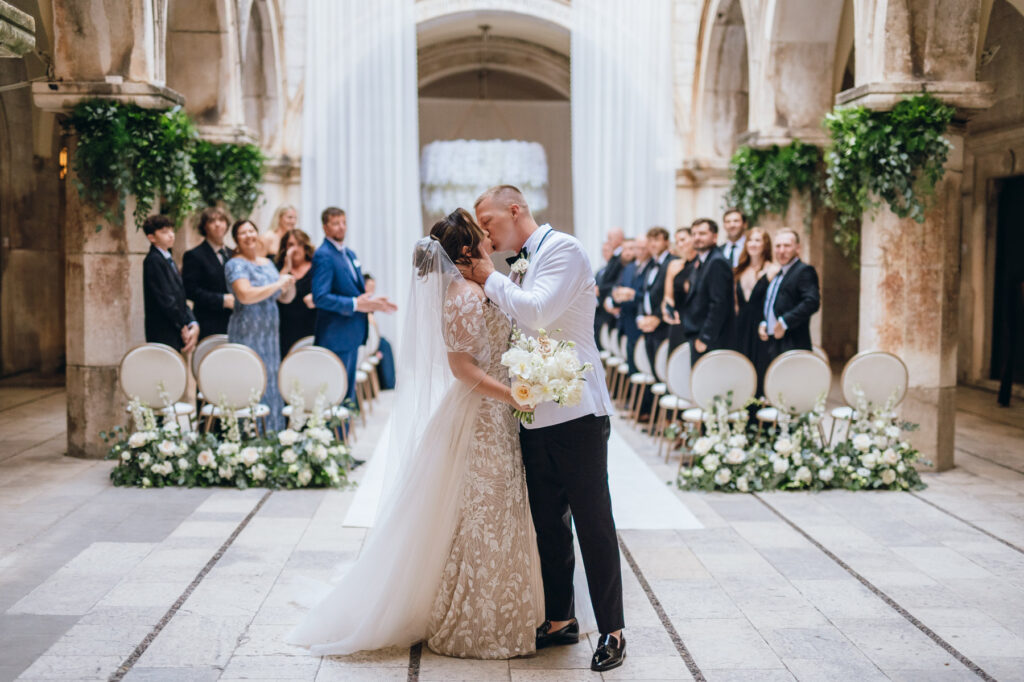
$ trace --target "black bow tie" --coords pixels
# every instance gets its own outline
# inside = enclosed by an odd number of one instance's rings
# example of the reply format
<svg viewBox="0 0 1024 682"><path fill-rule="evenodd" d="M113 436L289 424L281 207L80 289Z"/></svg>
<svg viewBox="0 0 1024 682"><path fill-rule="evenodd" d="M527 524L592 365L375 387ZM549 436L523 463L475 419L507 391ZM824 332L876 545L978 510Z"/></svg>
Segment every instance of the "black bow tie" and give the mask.
<svg viewBox="0 0 1024 682"><path fill-rule="evenodd" d="M521 258L528 258L528 253L525 246L514 256L505 259L507 263L510 267L517 261Z"/></svg>

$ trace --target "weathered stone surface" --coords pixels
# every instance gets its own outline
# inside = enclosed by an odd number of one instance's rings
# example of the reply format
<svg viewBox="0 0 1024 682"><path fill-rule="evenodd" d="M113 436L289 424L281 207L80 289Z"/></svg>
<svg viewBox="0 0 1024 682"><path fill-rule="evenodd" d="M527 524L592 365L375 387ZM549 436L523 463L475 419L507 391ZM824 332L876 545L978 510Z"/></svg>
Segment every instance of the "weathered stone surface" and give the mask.
<svg viewBox="0 0 1024 682"><path fill-rule="evenodd" d="M33 17L7 3L0 0L0 57L19 57L35 49L35 23Z"/></svg>

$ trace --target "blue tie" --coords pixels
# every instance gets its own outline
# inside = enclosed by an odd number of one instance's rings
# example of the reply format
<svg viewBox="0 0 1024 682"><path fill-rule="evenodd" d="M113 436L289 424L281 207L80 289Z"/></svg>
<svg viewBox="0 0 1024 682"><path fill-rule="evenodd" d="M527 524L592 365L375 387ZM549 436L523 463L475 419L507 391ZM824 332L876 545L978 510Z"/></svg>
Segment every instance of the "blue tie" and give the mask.
<svg viewBox="0 0 1024 682"><path fill-rule="evenodd" d="M769 335L773 334L777 320L774 311L774 305L778 290L785 275L785 271L781 270L771 284L765 300L764 316L767 324L767 331Z"/></svg>

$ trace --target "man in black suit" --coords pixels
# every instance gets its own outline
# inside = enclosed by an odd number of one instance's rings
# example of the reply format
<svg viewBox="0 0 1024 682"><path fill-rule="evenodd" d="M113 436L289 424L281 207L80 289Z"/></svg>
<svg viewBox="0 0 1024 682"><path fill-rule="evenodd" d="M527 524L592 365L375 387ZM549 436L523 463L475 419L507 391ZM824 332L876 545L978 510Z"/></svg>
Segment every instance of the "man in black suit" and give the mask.
<svg viewBox="0 0 1024 682"><path fill-rule="evenodd" d="M225 211L217 206L203 210L198 225L198 231L205 238L203 242L183 255L182 277L187 298L193 302L193 311L200 328L199 340L214 334L226 334L228 322L234 306L234 297L228 288L223 267L233 254L223 243L230 222Z"/></svg>
<svg viewBox="0 0 1024 682"><path fill-rule="evenodd" d="M611 294L613 288L617 282L624 266L622 259L623 245L625 240L623 230L617 227L609 230L606 240L602 246L602 250L605 264L595 275L598 303L594 321L595 339L600 349L600 329L604 324L615 325L617 317L608 311L603 303Z"/></svg>
<svg viewBox="0 0 1024 682"><path fill-rule="evenodd" d="M648 356L652 364L657 350L661 342L667 339L670 326L664 322L661 316L661 306L664 296L667 265L676 258L669 250L669 233L664 227L654 227L647 232L647 240L651 255L651 259L646 268L639 293L640 316L637 321L637 326L643 334Z"/></svg>
<svg viewBox="0 0 1024 682"><path fill-rule="evenodd" d="M142 229L152 245L143 263L144 304L145 319L144 323L147 342L163 343L183 353L193 350L198 340L199 326L186 302L183 281L170 253L175 240L175 230L172 221L163 214L148 217Z"/></svg>
<svg viewBox="0 0 1024 682"><path fill-rule="evenodd" d="M759 337L768 343L769 362L782 353L793 349L813 350L809 324L811 316L820 309L820 293L818 277L814 267L801 261L799 257L800 245L798 233L790 228L782 228L774 236L774 257L781 270L772 281L767 292L764 309L764 318L759 327Z"/></svg>
<svg viewBox="0 0 1024 682"><path fill-rule="evenodd" d="M637 324L639 312L637 293L641 288L644 272L650 260L646 238L642 237L628 241L624 246L622 257L625 264L617 282L612 290L610 301L606 301L606 306L618 309L618 328L620 335L625 335L627 339L628 366L631 374L637 372L633 358L633 350L637 342L642 336Z"/></svg>
<svg viewBox="0 0 1024 682"><path fill-rule="evenodd" d="M733 276L732 267L717 247L718 227L714 220L707 218L698 218L692 223L691 232L697 255L689 293L683 307L681 318L685 335L691 346L691 363L695 363L704 353L728 347L729 330L734 311Z"/></svg>

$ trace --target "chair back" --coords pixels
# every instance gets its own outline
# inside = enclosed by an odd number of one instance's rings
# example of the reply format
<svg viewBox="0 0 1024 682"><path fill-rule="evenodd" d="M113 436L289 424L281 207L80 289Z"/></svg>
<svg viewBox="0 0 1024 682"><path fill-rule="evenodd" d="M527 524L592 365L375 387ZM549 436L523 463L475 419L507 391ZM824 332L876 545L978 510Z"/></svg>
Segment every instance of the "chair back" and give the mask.
<svg viewBox="0 0 1024 682"><path fill-rule="evenodd" d="M614 328L609 333L609 345L608 349L614 357L619 357L620 347L619 340L620 334L618 329Z"/></svg>
<svg viewBox="0 0 1024 682"><path fill-rule="evenodd" d="M711 411L715 397L726 399L731 391L731 410L739 410L753 396L756 389L756 371L750 360L739 352L728 350L715 350L701 357L694 366L691 375L691 389L693 401L704 410Z"/></svg>
<svg viewBox="0 0 1024 682"><path fill-rule="evenodd" d="M223 405L229 409L242 409L249 406L252 401L262 399L267 383L266 370L263 361L255 351L243 344L227 343L216 347L207 354L200 365L197 377L197 383L207 402L216 405Z"/></svg>
<svg viewBox="0 0 1024 682"><path fill-rule="evenodd" d="M815 353L804 350L793 350L784 353L775 358L767 369L764 382L765 396L768 402L779 410L795 414L802 414L811 412L821 399L827 398L831 384L832 374L827 362Z"/></svg>
<svg viewBox="0 0 1024 682"><path fill-rule="evenodd" d="M598 350L610 351L610 336L608 323L603 323L600 328L599 333L599 337L600 349Z"/></svg>
<svg viewBox="0 0 1024 682"><path fill-rule="evenodd" d="M823 347L816 345L812 345L813 353L821 358L831 370L831 364L830 359L827 353Z"/></svg>
<svg viewBox="0 0 1024 682"><path fill-rule="evenodd" d="M667 382L667 370L669 354L669 344L668 340L664 340L659 346L656 352L654 363L654 374L657 380L663 382Z"/></svg>
<svg viewBox="0 0 1024 682"><path fill-rule="evenodd" d="M639 373L651 376L653 373L653 369L646 350L646 343L641 342L637 342L634 347L633 353L635 366Z"/></svg>
<svg viewBox="0 0 1024 682"><path fill-rule="evenodd" d="M669 392L677 397L687 400L692 400L691 385L691 371L690 348L689 343L683 343L674 350L669 356L666 369L666 382Z"/></svg>
<svg viewBox="0 0 1024 682"><path fill-rule="evenodd" d="M857 389L862 392L869 409L873 410L884 406L891 398L895 397L894 407L902 402L906 394L909 380L909 374L906 366L900 358L893 354L883 351L866 351L857 354L847 363L842 373L841 386L844 400L849 406L857 407Z"/></svg>
<svg viewBox="0 0 1024 682"><path fill-rule="evenodd" d="M313 346L315 342L315 337L311 335L311 336L302 337L294 343L291 346L288 351L289 354L298 350L302 348Z"/></svg>
<svg viewBox="0 0 1024 682"><path fill-rule="evenodd" d="M628 359L629 355L629 339L627 334L621 334L618 339L619 345L619 357L624 360ZM642 345L638 343L637 345Z"/></svg>
<svg viewBox="0 0 1024 682"><path fill-rule="evenodd" d="M318 397L323 394L324 408L339 404L346 395L348 379L344 365L334 353L325 348L314 346L308 346L291 353L282 360L278 374L278 387L285 402L291 405L296 398L302 399L305 411L311 411Z"/></svg>
<svg viewBox="0 0 1024 682"><path fill-rule="evenodd" d="M164 344L156 343L148 343L129 350L123 357L119 367L119 382L122 390L129 399L137 399L146 407L158 409L172 405L179 400L186 390L187 380L187 367L184 359L176 350Z"/></svg>
<svg viewBox="0 0 1024 682"><path fill-rule="evenodd" d="M191 362L191 368L193 376L198 376L198 368L204 358L210 351L218 346L228 342L228 334L215 334L206 337L199 341L192 355Z"/></svg>

